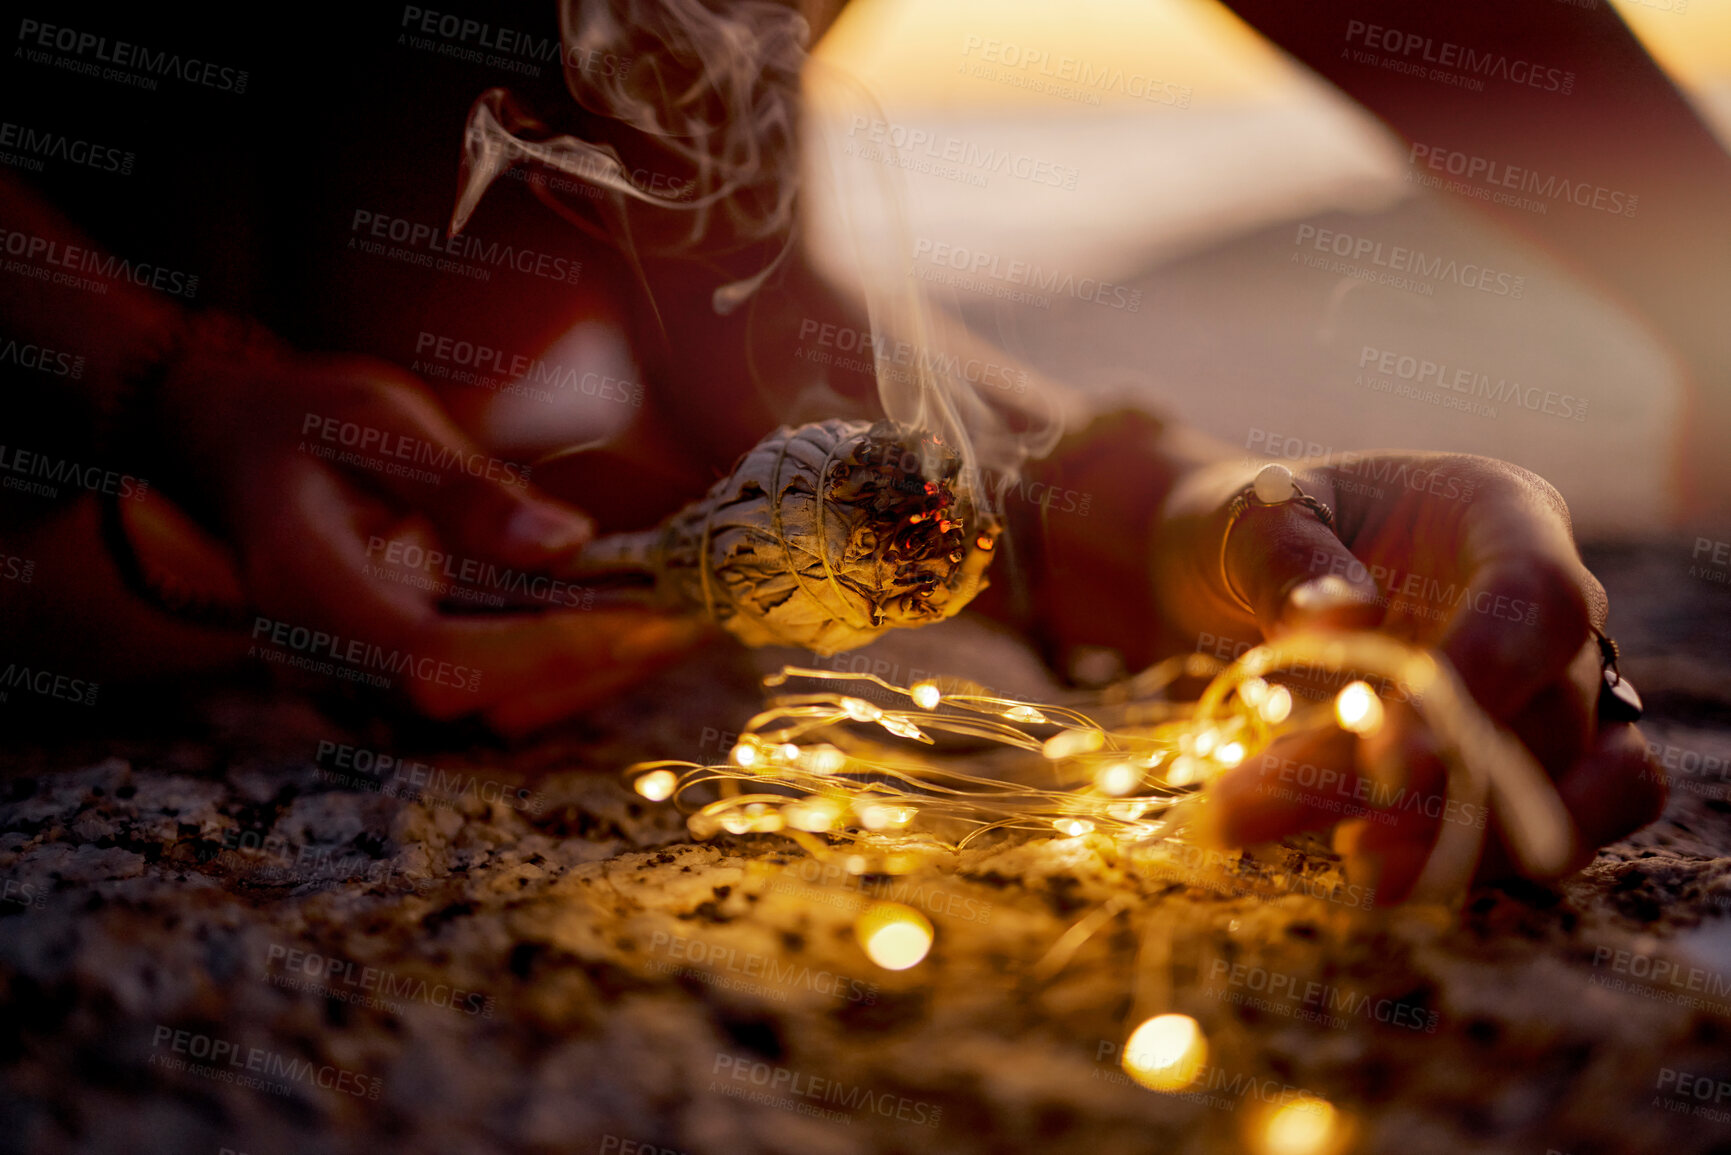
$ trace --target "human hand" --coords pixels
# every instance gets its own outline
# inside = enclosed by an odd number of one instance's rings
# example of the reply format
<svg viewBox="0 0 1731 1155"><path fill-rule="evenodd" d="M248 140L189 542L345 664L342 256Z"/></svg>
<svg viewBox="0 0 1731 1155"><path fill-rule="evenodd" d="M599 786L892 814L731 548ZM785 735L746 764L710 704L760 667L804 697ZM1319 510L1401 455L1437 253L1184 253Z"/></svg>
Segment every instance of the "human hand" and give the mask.
<svg viewBox="0 0 1731 1155"><path fill-rule="evenodd" d="M594 532L587 516L537 491L526 467L490 456L463 434L416 379L391 365L362 357L298 356L257 335L206 334L189 341L154 398L155 439L178 486L174 495L220 532L233 549L241 585L256 616L248 623L255 641L291 651L313 631L333 640L305 656L323 660L329 651L364 654L349 671L385 675L422 713L445 719L474 714L507 734L532 730L593 704L691 648L712 632L697 620L637 610L591 610L592 599L560 578L563 568ZM459 613L450 606L500 606L521 612Z"/></svg>
<svg viewBox="0 0 1731 1155"><path fill-rule="evenodd" d="M1663 776L1634 724L1598 718L1602 661L1594 632L1605 622L1605 592L1579 559L1565 505L1553 487L1530 472L1494 459L1452 454L1374 453L1335 462L1291 462L1298 485L1334 510L1334 530L1301 503L1251 507L1234 522L1223 556L1229 501L1257 472L1241 463L1209 467L1175 487L1155 562L1157 581L1179 628L1205 640L1199 648L1231 658L1245 646L1298 629L1376 629L1444 654L1482 709L1521 740L1550 776L1576 827L1572 871L1590 861L1596 848L1656 819L1666 800ZM1398 903L1412 891L1444 821L1474 819L1443 811L1445 769L1434 740L1409 704L1395 702L1374 734L1361 738L1342 732L1290 736L1219 779L1211 788L1211 833L1228 846L1264 842L1331 826L1352 880L1375 888L1378 904ZM1510 860L1493 842L1480 874L1506 873Z"/></svg>

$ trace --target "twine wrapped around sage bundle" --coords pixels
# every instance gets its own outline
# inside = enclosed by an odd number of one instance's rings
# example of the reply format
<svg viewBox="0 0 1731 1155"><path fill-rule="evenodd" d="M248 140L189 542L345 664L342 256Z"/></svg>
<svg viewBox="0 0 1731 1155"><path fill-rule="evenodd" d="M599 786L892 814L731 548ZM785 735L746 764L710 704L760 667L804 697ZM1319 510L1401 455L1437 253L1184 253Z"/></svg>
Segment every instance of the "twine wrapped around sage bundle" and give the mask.
<svg viewBox="0 0 1731 1155"><path fill-rule="evenodd" d="M656 601L703 612L749 646L792 645L826 655L867 644L891 628L923 626L954 615L982 589L999 528L964 481L961 458L933 435L907 432L893 423L834 419L795 427L783 426L754 447L706 495L651 530L603 537L584 549L577 563L578 577L635 574L652 577Z"/></svg>

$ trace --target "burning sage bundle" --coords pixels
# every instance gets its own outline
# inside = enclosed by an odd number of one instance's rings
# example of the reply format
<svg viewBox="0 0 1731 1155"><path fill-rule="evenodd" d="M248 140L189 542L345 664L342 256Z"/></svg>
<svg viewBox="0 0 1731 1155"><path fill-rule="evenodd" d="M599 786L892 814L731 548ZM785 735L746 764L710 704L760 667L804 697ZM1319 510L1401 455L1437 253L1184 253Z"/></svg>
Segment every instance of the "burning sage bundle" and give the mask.
<svg viewBox="0 0 1731 1155"><path fill-rule="evenodd" d="M999 529L964 483L960 456L929 434L909 433L892 423L832 419L795 428L784 426L755 446L707 495L651 530L603 537L584 549L577 566L580 575L645 574L653 579L657 601L702 610L749 646L788 645L825 655L869 643L890 628L922 626L954 615L980 591Z"/></svg>

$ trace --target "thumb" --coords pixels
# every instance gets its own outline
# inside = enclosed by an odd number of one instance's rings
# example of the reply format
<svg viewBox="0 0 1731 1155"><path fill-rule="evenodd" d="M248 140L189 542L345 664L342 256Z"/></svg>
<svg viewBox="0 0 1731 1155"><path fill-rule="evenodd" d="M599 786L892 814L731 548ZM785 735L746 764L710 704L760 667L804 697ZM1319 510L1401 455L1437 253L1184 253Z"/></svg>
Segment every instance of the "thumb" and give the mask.
<svg viewBox="0 0 1731 1155"><path fill-rule="evenodd" d="M1264 635L1271 638L1298 629L1370 629L1383 622L1382 595L1368 568L1358 561L1315 510L1295 500L1276 504L1251 503L1228 528L1223 552L1223 577L1250 608Z"/></svg>

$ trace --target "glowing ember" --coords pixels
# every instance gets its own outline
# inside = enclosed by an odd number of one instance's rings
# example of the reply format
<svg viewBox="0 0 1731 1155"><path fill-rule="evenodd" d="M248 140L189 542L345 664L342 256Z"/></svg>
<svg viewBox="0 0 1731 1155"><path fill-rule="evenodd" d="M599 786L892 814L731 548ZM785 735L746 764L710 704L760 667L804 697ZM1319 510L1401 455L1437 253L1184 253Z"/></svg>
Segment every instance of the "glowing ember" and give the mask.
<svg viewBox="0 0 1731 1155"><path fill-rule="evenodd" d="M591 542L575 558L575 576L649 578L657 600L704 614L749 646L786 645L828 655L866 645L891 629L924 626L956 615L980 590L993 553L988 544L999 532L996 519L977 505L959 454L943 448L936 437L890 421L832 419L794 427L786 425L764 438L699 500L674 513L653 529L610 535Z"/></svg>

